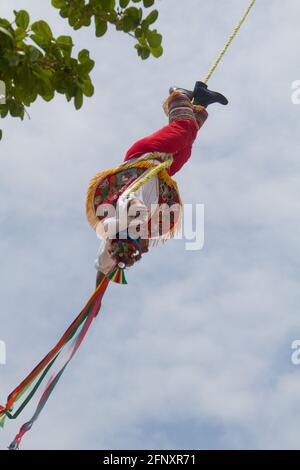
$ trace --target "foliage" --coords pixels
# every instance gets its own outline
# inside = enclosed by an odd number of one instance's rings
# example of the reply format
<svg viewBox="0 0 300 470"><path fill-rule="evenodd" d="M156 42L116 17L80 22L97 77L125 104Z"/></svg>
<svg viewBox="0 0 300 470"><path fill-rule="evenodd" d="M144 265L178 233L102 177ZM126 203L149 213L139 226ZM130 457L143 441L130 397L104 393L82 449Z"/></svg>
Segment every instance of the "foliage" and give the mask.
<svg viewBox="0 0 300 470"><path fill-rule="evenodd" d="M93 23L95 28L95 33L97 37L103 36L107 31L109 25L114 25L117 31L122 31L130 34L137 40L136 48L139 56L143 59L147 59L151 54L155 57L160 57L163 52L162 45L162 37L156 30L150 28L156 21L158 17L158 11L154 9L149 13L141 7L133 6L140 3L146 9L154 5L155 0L123 0L92 0L86 2L83 0L52 0L52 5L60 10L60 15L68 20L70 26L75 30L79 29L85 26L88 27Z"/></svg>
<svg viewBox="0 0 300 470"><path fill-rule="evenodd" d="M85 49L81 50L75 58L72 53L74 45L72 37L67 35L55 37L50 27L46 21L42 20L30 24L30 16L26 10L14 11L15 18L12 23L6 19L0 18L0 80L4 82L6 87L6 104L0 104L0 117L4 119L7 115L24 119L26 109L40 96L46 101L52 100L56 93L64 94L69 102L73 100L76 110L81 109L84 97L92 97L94 90L90 75L95 63L90 57L89 51ZM162 36L152 26L158 18L158 11L154 9L148 13L147 9L153 6L156 0L119 0L118 3L114 0L52 0L52 5L59 10L60 16L66 19L71 27L75 30L93 25L97 37L102 37L107 31L109 25L113 25L117 31L122 31L134 37L136 41L135 47L139 56L143 59L147 59L151 55L158 58L162 53ZM140 3L144 8L133 5ZM0 140L3 135L0 130Z"/></svg>

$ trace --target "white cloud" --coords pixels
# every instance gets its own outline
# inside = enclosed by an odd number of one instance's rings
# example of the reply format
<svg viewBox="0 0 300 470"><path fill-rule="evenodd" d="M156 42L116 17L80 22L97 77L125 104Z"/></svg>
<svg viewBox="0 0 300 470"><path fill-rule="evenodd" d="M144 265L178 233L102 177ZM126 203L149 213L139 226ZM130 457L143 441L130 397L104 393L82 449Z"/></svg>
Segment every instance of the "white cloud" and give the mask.
<svg viewBox="0 0 300 470"><path fill-rule="evenodd" d="M299 6L297 0L259 2L211 82L211 86L227 94L230 100L228 108L210 107L210 116L197 141L192 159L177 177L185 201L206 204L206 242L203 250L196 253L184 251L184 242L175 241L152 251L128 276L128 287L111 285L104 300L102 314L94 324L78 355L69 367L39 420L24 440L23 449L68 448L297 448L299 444L298 415L298 369L290 363L291 342L299 337L299 274L297 255L299 251L298 128L300 107L291 104L291 83L299 78L295 47L299 40ZM242 2L212 0L208 2L163 0L159 5L161 12L160 27L165 37L165 55L159 60L139 61L128 37L113 33L97 41L89 29L74 33L77 48L89 47L97 64L94 75L97 95L78 113L61 96L49 104L39 101L30 110L31 122L3 121L5 136L1 143L0 202L1 239L0 250L1 339L7 343L7 366L1 366L1 401L54 343L87 299L94 283L93 259L98 245L84 218L84 196L89 179L100 169L118 164L133 141L166 123L160 107L170 84L190 86L205 74L241 11ZM36 18L47 17L57 35L68 30L65 23L50 6L37 1L14 1L1 6L1 17L18 8L29 8ZM3 443L9 443L21 422L9 424L0 437ZM26 421L33 406L23 414Z"/></svg>

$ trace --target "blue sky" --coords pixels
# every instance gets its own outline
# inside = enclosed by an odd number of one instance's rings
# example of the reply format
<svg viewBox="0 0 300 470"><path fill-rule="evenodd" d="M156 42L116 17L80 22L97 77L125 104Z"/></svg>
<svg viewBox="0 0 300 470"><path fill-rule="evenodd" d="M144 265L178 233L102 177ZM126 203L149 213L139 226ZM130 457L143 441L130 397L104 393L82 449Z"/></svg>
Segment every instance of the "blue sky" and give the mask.
<svg viewBox="0 0 300 470"><path fill-rule="evenodd" d="M31 432L24 440L23 449L190 449L299 449L299 402L300 368L291 364L291 342L300 337L299 302L300 195L299 128L300 107L291 103L292 83L300 78L298 53L300 4L297 0L260 0L211 82L210 87L224 92L231 102L227 108L213 106L209 108L210 115L195 144L193 157L176 177L184 202L205 204L205 246L200 252L186 251L183 241L174 240L162 247L153 249L128 275L128 287L111 285L103 302L103 310ZM80 310L93 289L95 273L93 264L99 243L85 221L84 198L89 179L98 171L119 164L129 146L137 139L154 131L167 121L160 107L171 84L192 87L195 80L203 78L247 2L243 0L159 1L159 29L164 33L164 57L143 62L137 57L130 37L112 32L98 40L89 29L73 33L46 0L12 0L1 3L0 16L12 16L12 9L29 8L33 21L46 17L56 35L72 33L77 49L88 48L97 64L92 74L97 91L78 113L60 95L50 104L38 100L30 110L31 121L3 120L4 137L0 149L0 253L1 339L7 344L7 366L0 366L0 391L2 404L8 394L52 346ZM32 415L30 406L18 422L9 422L1 435L2 448L11 441L21 423Z"/></svg>

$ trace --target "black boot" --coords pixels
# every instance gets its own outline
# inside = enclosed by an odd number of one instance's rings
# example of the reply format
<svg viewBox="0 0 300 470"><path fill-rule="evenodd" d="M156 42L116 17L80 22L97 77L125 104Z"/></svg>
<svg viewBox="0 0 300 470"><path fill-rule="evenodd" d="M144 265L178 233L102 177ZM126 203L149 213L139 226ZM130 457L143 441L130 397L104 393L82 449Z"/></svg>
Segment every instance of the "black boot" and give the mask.
<svg viewBox="0 0 300 470"><path fill-rule="evenodd" d="M199 105L206 107L211 104L216 103L222 104L223 105L227 105L228 101L226 97L220 93L212 91L208 89L206 84L200 81L197 81L193 92L194 102L194 104Z"/></svg>
<svg viewBox="0 0 300 470"><path fill-rule="evenodd" d="M206 84L201 81L196 82L194 90L192 91L181 88L174 87L170 88L170 94L174 91L178 91L185 95L196 105L201 105L205 107L211 104L215 103L219 103L223 105L227 105L228 101L225 96L217 92L212 91L208 89Z"/></svg>

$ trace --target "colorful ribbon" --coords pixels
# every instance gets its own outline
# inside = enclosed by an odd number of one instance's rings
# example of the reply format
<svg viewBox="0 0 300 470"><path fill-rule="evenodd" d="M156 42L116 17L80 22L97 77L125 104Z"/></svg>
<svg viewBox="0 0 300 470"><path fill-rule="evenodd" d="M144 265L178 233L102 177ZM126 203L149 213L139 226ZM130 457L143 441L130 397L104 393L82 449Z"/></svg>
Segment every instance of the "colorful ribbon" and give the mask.
<svg viewBox="0 0 300 470"><path fill-rule="evenodd" d="M21 427L19 432L8 448L14 450L18 449L21 441L25 433L29 431L44 407L65 369L75 354L83 340L93 320L100 310L102 298L109 283L109 279L104 276L99 285L89 300L84 308L69 327L56 345L8 397L5 407L0 406L0 426L3 427L6 418L12 419L16 419L38 390L42 382L57 359L69 343L69 350L65 351L58 369L50 378L39 402L32 418ZM25 399L19 407L16 412L12 414L13 406L28 390L30 390Z"/></svg>

